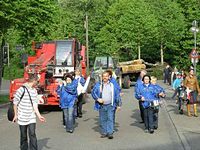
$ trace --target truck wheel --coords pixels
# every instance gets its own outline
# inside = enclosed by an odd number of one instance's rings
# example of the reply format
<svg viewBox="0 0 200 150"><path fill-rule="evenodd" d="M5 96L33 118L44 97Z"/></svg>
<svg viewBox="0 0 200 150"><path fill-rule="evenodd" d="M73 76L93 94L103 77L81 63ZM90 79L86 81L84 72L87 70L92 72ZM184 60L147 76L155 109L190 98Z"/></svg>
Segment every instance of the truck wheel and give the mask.
<svg viewBox="0 0 200 150"><path fill-rule="evenodd" d="M130 87L130 80L129 76L125 76L124 79L123 83L123 87L126 89L129 89Z"/></svg>

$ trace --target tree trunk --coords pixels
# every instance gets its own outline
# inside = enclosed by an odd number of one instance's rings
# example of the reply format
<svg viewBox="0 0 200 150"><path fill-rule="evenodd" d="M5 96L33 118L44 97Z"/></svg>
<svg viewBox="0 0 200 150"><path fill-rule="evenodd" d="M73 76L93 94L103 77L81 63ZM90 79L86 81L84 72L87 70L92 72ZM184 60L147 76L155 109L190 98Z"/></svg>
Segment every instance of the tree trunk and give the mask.
<svg viewBox="0 0 200 150"><path fill-rule="evenodd" d="M140 43L138 46L138 59L141 59L141 54Z"/></svg>
<svg viewBox="0 0 200 150"><path fill-rule="evenodd" d="M161 54L160 52L161 56L161 65L165 64L164 63L164 59L163 48L163 44L161 42L161 49L160 50Z"/></svg>

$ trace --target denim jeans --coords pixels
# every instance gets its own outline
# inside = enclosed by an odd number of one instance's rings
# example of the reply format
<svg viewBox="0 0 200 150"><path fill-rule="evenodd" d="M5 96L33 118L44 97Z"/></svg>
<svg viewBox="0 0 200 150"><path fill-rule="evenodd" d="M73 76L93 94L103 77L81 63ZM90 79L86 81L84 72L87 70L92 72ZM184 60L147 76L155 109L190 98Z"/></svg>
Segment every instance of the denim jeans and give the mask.
<svg viewBox="0 0 200 150"><path fill-rule="evenodd" d="M74 108L73 107L71 108L64 108L63 110L64 114L64 118L66 127L66 131L72 130L73 132L74 128Z"/></svg>
<svg viewBox="0 0 200 150"><path fill-rule="evenodd" d="M144 111L144 117L145 129L153 129L154 127L154 119L153 121L154 114L153 116L154 111L153 108L149 107L147 108L145 108Z"/></svg>
<svg viewBox="0 0 200 150"><path fill-rule="evenodd" d="M28 130L29 140L29 146L30 150L36 150L38 149L37 144L37 140L35 132L36 127L36 123L31 123L33 124L25 125L19 125L20 131L20 149L23 150L28 150L28 143L27 132Z"/></svg>
<svg viewBox="0 0 200 150"><path fill-rule="evenodd" d="M113 133L114 121L114 110L112 105L110 104L106 105L102 105L100 109L99 110L99 117L101 132L101 134L109 135Z"/></svg>

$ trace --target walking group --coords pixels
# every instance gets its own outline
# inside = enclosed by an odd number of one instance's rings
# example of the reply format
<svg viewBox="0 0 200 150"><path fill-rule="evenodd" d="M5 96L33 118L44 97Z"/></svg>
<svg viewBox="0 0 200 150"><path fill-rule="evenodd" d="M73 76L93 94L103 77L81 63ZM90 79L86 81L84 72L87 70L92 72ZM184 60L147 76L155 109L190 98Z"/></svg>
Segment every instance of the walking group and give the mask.
<svg viewBox="0 0 200 150"><path fill-rule="evenodd" d="M150 77L145 70L142 70L138 79L136 83L135 90L135 98L138 99L140 111L141 119L143 120L139 123L144 123L144 131L148 133L153 134L154 132L158 127L158 117L159 107L161 102L160 99L161 97L165 97L165 92L163 88L156 83L157 79L155 76Z"/></svg>
<svg viewBox="0 0 200 150"><path fill-rule="evenodd" d="M100 76L101 80L95 84L92 90L91 95L94 100L94 109L99 111L99 123L101 138L113 139L115 130L115 112L120 110L122 105L122 101L121 97L123 94L120 87L115 78L112 77L112 71L106 69ZM36 114L41 122L45 122L45 119L38 110L37 93L35 86L38 80L36 76L30 76L29 81L17 90L13 100L14 105L15 115L13 122L17 121L20 128L20 146L21 150L28 150L28 142L27 133L29 134L30 144L30 149L37 150L37 140L35 132L36 124ZM83 114L82 111L82 107L84 103L85 91L83 87L87 82L81 74L81 70L77 68L74 73L66 73L63 79L59 81L59 84L56 90L60 98L60 106L63 111L63 123L65 130L71 134L74 132L76 122L76 118L81 118ZM161 99L166 96L165 91L162 87L157 84L157 78L153 76L149 76L145 70L142 70L135 86L134 97L138 100L141 119L140 123L144 123L144 131L147 133L153 134L156 129L158 129L158 116ZM188 116L191 116L190 107L193 106L194 110L193 116L197 116L197 110L196 106L197 92L199 93L199 85L193 69L190 69L189 74L183 77L180 73L176 73L176 78L173 83L173 88L175 91L173 98L177 96L180 114L183 114L183 106L186 99L187 101L187 108ZM31 98L31 104L29 102Z"/></svg>
<svg viewBox="0 0 200 150"><path fill-rule="evenodd" d="M179 112L181 115L184 114L184 107L186 104L186 108L187 114L189 117L193 116L198 117L197 108L197 98L200 93L199 84L196 76L194 72L194 68L192 67L191 66L187 75L185 73L176 71L175 76L176 74L176 78L173 82L173 84L172 86L174 91L174 95L172 97L173 99L177 99L176 102L178 104L178 108ZM193 108L193 112L191 115L191 108Z"/></svg>

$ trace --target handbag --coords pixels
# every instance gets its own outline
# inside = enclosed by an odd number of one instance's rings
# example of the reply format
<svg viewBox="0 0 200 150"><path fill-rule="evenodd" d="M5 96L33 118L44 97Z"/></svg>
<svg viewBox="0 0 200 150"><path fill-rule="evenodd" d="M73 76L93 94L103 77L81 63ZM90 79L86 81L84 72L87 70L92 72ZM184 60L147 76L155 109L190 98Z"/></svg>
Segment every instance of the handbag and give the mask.
<svg viewBox="0 0 200 150"><path fill-rule="evenodd" d="M155 109L158 109L159 107L159 101L157 100L153 100L155 101L150 102L150 106Z"/></svg>
<svg viewBox="0 0 200 150"><path fill-rule="evenodd" d="M13 121L15 113L14 112L14 106L13 101L11 101L8 108L7 115L8 121ZM24 95L25 91L25 86L21 86L24 88L24 92L23 92L17 105L18 106Z"/></svg>

